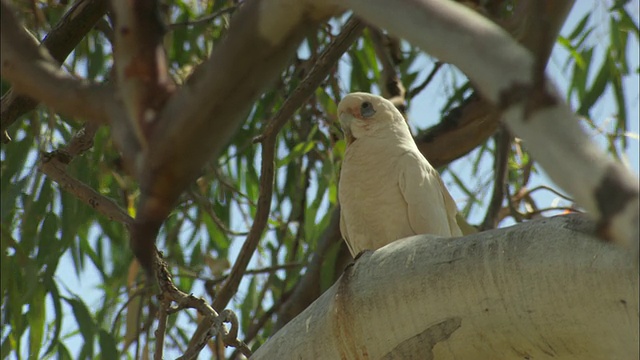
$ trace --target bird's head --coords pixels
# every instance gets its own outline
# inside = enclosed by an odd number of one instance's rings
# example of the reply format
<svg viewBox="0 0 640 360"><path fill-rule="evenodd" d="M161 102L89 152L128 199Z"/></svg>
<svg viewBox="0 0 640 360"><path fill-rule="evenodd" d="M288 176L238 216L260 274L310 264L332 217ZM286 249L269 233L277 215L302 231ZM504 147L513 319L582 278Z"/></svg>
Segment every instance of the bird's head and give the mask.
<svg viewBox="0 0 640 360"><path fill-rule="evenodd" d="M346 95L338 105L338 114L343 131L345 135L347 146L351 144L359 138L381 136L385 135L390 129L398 129L410 135L408 128L401 114L392 103L382 97L367 93L358 92Z"/></svg>

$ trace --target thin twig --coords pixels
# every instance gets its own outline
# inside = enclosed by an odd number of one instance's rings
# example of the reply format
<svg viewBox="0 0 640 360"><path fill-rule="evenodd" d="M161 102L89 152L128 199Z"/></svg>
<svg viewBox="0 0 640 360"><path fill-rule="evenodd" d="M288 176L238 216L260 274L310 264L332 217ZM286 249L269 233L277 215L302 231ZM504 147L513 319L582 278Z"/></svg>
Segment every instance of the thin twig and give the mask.
<svg viewBox="0 0 640 360"><path fill-rule="evenodd" d="M570 207L550 207L538 209L528 212L519 214L525 219L531 219L537 215L540 215L545 212L552 211L559 211L572 212L581 213L583 212L579 210L574 207L568 206Z"/></svg>
<svg viewBox="0 0 640 360"><path fill-rule="evenodd" d="M387 46L384 44L385 36L380 28L372 26L368 26L376 55L382 66L382 76L381 83L382 95L394 104L406 119L406 108L405 99L406 91L398 75L390 54L388 52Z"/></svg>
<svg viewBox="0 0 640 360"><path fill-rule="evenodd" d="M566 200L569 201L573 202L575 200L571 198L550 187L544 185L540 185L530 189L523 189L524 191L521 190L520 192L514 195L514 201L518 201L523 198L530 195L534 192L540 190L545 190L549 191Z"/></svg>
<svg viewBox="0 0 640 360"><path fill-rule="evenodd" d="M67 173L67 166L74 157L79 155L91 148L93 141L93 137L98 127L93 124L86 124L84 128L77 132L67 146L59 150L53 152L42 154L38 168L52 180L59 184L62 189L70 193L80 200L111 220L117 221L129 227L133 222L133 218L115 202L95 190Z"/></svg>
<svg viewBox="0 0 640 360"><path fill-rule="evenodd" d="M216 214L210 202L204 197L198 194L194 191L190 190L188 194L191 199L198 204L199 208L203 209L210 217L219 228L221 230L225 233L229 235L236 236L247 236L249 232L240 232L234 231L228 228Z"/></svg>
<svg viewBox="0 0 640 360"><path fill-rule="evenodd" d="M512 197L510 193L510 188L508 184L506 184L505 187L505 192L507 200L507 206L509 210L510 215L513 217L516 222L520 223L523 221L523 217L521 215L517 210L517 208L516 204L512 199Z"/></svg>
<svg viewBox="0 0 640 360"><path fill-rule="evenodd" d="M115 314L111 329L111 333L116 333L116 328L118 324L119 319L123 311L129 307L130 303L138 297L140 297L148 293L147 289L136 289L133 293L128 295L127 300L120 308ZM125 343L124 349L128 348L128 344ZM123 293L118 295L124 295Z"/></svg>
<svg viewBox="0 0 640 360"><path fill-rule="evenodd" d="M265 129L263 133L257 140L262 142L262 161L260 185L260 192L254 222L239 254L228 279L218 294L212 306L216 309L221 309L225 307L236 292L243 274L257 246L266 225L270 208L273 189L276 136L279 131L301 105L309 98L324 79L329 71L358 37L359 37L364 25L357 19L352 17L345 25L341 33L328 45L301 84L297 87Z"/></svg>
<svg viewBox="0 0 640 360"><path fill-rule="evenodd" d="M293 263L288 263L264 268L248 270L244 272L243 276L266 274L271 274L277 272L275 271L284 270L295 269L299 268L303 265L297 262ZM229 274L225 274L218 278L210 280L208 280L210 285L215 285L224 281L229 277Z"/></svg>
<svg viewBox="0 0 640 360"><path fill-rule="evenodd" d="M237 338L239 324L236 316L229 309L218 313L201 298L197 298L191 294L187 294L177 288L174 283L161 253L156 252L155 267L154 271L157 276L157 278L163 301L167 301L169 303L174 302L178 305L174 307L167 306L160 309L167 314L172 314L183 309L192 308L197 310L204 317L193 336L184 354L178 359L194 359L213 335L220 335L226 346L232 346L238 348L245 356L250 356L251 352L247 346ZM224 323L231 323L231 329L227 330Z"/></svg>
<svg viewBox="0 0 640 360"><path fill-rule="evenodd" d="M170 30L174 30L183 27L190 26L194 26L202 24L208 23L220 16L233 13L237 8L237 6L231 6L219 10L213 13L200 18L195 20L188 21L170 24L169 27Z"/></svg>
<svg viewBox="0 0 640 360"><path fill-rule="evenodd" d="M505 126L501 126L501 128L494 137L495 145L494 168L494 184L492 196L483 222L481 226L481 231L493 229L498 225L499 216L504 198L504 193L505 183L507 179L508 160L511 147L511 136Z"/></svg>
<svg viewBox="0 0 640 360"><path fill-rule="evenodd" d="M154 357L154 360L162 360L163 358L164 343L166 334L168 311L171 305L171 300L163 296L163 294L158 295L160 302L160 307L158 317L158 326L155 332L156 342Z"/></svg>
<svg viewBox="0 0 640 360"><path fill-rule="evenodd" d="M425 89L431 82L443 64L444 63L440 61L436 61L431 71L428 75L427 77L421 84L414 88L410 90L407 99L410 100L413 98Z"/></svg>

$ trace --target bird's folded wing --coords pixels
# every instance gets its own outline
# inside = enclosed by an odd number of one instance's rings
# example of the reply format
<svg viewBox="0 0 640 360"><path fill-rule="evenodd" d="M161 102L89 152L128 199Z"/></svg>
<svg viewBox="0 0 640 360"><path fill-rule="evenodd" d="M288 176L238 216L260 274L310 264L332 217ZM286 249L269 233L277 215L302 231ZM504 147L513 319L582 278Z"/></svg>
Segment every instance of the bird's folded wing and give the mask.
<svg viewBox="0 0 640 360"><path fill-rule="evenodd" d="M445 236L460 236L461 232L455 221L456 205L441 180L438 172L419 155L409 152L401 157L399 163L400 168L399 175L399 187L406 203L409 223L415 234L435 234Z"/></svg>
<svg viewBox="0 0 640 360"><path fill-rule="evenodd" d="M354 250L349 240L346 222L345 221L345 216L343 211L341 209L340 216L340 231L342 235L343 239L344 239L351 254L355 257L355 255Z"/></svg>

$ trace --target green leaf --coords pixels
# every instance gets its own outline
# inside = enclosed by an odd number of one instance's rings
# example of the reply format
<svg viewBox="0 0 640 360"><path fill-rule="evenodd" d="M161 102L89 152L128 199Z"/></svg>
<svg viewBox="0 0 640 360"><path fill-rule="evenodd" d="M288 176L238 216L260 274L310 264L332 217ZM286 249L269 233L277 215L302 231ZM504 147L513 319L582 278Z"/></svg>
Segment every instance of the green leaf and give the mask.
<svg viewBox="0 0 640 360"><path fill-rule="evenodd" d="M623 88L623 84L620 77L615 77L611 83L612 84L614 96L618 112L617 114L616 131L617 134L625 134L627 131L627 121L626 102L625 93ZM628 145L628 140L626 136L621 136L622 147L626 150Z"/></svg>
<svg viewBox="0 0 640 360"><path fill-rule="evenodd" d="M570 40L575 40L584 30L589 21L591 14L589 11L578 23L574 29L571 33L568 38Z"/></svg>
<svg viewBox="0 0 640 360"><path fill-rule="evenodd" d="M59 228L59 221L57 216L53 213L47 213L43 221L38 237L37 263L42 267L46 268L47 273L51 276L54 274L62 254L67 249L61 247L62 244L56 236Z"/></svg>
<svg viewBox="0 0 640 360"><path fill-rule="evenodd" d="M83 301L78 298L72 298L62 297L71 307L78 325L80 333L84 339L84 343L81 349L81 357L93 357L93 346L96 329L97 327L90 312Z"/></svg>
<svg viewBox="0 0 640 360"><path fill-rule="evenodd" d="M57 345L57 355L58 355L57 359L60 360L73 360L73 357L72 357L70 352L63 343L59 342Z"/></svg>
<svg viewBox="0 0 640 360"><path fill-rule="evenodd" d="M571 44L569 40L561 36L558 39L558 43L562 46L568 51L575 62L576 66L583 70L586 66L585 61L582 56L575 47Z"/></svg>
<svg viewBox="0 0 640 360"><path fill-rule="evenodd" d="M294 159L298 159L304 155L305 155L315 147L317 143L313 141L297 144L284 158L276 161L276 169L282 166L287 165Z"/></svg>
<svg viewBox="0 0 640 360"><path fill-rule="evenodd" d="M256 277L252 276L246 291L246 295L243 301L240 305L241 315L241 329L248 329L250 325L252 317L252 313L256 307L257 287L256 281Z"/></svg>
<svg viewBox="0 0 640 360"><path fill-rule="evenodd" d="M45 297L46 293L42 284L38 284L34 293L29 302L29 309L27 313L27 317L29 325L29 358L35 359L39 357L40 350L42 346L45 320Z"/></svg>
<svg viewBox="0 0 640 360"><path fill-rule="evenodd" d="M103 329L99 329L99 337L100 355L101 359L116 359L120 358L117 348L117 343L113 336L108 332Z"/></svg>
<svg viewBox="0 0 640 360"><path fill-rule="evenodd" d="M51 297L55 315L54 319L53 332L51 336L51 341L49 346L43 355L46 356L51 353L55 350L56 344L58 344L62 326L62 320L64 316L62 310L61 297L57 286L51 277L46 277L43 279L43 283L48 293Z"/></svg>
<svg viewBox="0 0 640 360"><path fill-rule="evenodd" d="M605 59L591 87L587 92L584 97L581 98L581 103L580 107L577 112L582 115L589 117L589 112L595 103L601 96L605 90L609 82L611 74L610 70L610 66L609 57L605 55Z"/></svg>

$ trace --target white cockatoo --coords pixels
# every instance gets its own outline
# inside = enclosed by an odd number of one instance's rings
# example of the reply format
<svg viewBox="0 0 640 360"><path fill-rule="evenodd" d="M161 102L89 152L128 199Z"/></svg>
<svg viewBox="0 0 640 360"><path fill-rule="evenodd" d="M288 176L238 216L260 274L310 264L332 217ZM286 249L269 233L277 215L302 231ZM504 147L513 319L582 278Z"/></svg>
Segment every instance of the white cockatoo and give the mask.
<svg viewBox="0 0 640 360"><path fill-rule="evenodd" d="M375 250L399 239L419 234L433 234L450 237L463 235L456 221L457 207L438 173L418 150L407 124L401 114L391 102L379 96L360 92L346 95L338 105L338 113L346 142L346 150L341 170L339 186L339 200L341 208L340 230L353 257L364 250Z"/></svg>

